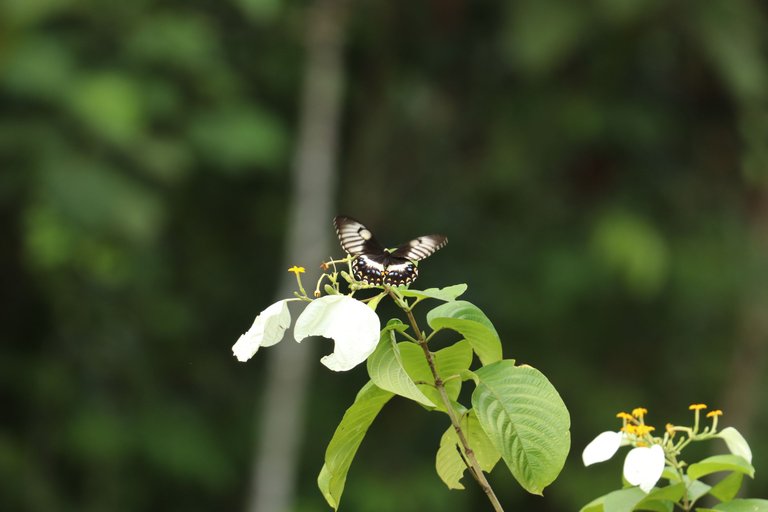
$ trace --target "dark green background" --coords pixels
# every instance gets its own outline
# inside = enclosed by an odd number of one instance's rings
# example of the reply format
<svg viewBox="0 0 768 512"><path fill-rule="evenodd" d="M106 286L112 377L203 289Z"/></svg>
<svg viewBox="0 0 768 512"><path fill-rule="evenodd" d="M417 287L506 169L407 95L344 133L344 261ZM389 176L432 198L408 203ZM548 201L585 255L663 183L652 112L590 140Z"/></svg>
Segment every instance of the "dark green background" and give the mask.
<svg viewBox="0 0 768 512"><path fill-rule="evenodd" d="M620 484L621 459L585 470L580 463L581 448L598 432L619 426L614 413L645 405L650 424L689 422L688 403L703 402L726 411L721 422L742 428L754 449L757 474L749 495L768 498L768 407L764 371L768 339L768 7L759 0L608 0L424 1L363 0L353 3L345 28L345 79L339 160L338 210L366 221L389 246L430 231L448 234L451 244L421 266L420 288L468 282L467 298L485 310L501 334L507 356L541 369L560 391L572 414L573 453L560 479L540 497L527 497L501 467L490 478L508 510L571 511ZM235 362L230 347L259 311L271 303L285 269L282 260L304 59L305 2L290 0L95 1L12 0L0 3L0 224L2 231L0 308L0 510L17 511L239 510L244 506L258 417L267 349L246 365ZM433 472L433 457L446 420L397 400L386 407L352 465L342 509L356 512L485 510L479 490L447 491ZM336 375L314 362L296 511L328 511L315 484L326 442L366 375L363 368ZM312 269L320 262L295 261Z"/></svg>

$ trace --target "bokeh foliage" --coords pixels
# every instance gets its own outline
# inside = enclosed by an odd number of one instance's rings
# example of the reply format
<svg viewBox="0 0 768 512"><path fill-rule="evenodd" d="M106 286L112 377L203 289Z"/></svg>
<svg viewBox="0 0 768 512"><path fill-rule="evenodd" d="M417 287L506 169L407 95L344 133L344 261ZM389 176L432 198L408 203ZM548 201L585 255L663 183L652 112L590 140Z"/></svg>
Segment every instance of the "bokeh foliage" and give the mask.
<svg viewBox="0 0 768 512"><path fill-rule="evenodd" d="M762 212L768 166L768 11L760 0L665 1L657 0L549 0L413 2L373 0L353 3L348 30L339 209L367 221L390 244L427 231L445 232L452 244L422 267L420 288L468 282L468 299L482 306L519 362L529 362L548 374L573 413L573 454L599 431L611 428L615 411L642 404L670 419L692 401L704 401L728 410L725 391L740 373L729 365L743 335L750 305L767 303L768 276ZM232 510L242 506L248 482L255 421L265 358L241 366L230 356L230 346L272 296L280 273L299 91L306 3L295 0L180 1L10 0L0 3L0 221L3 233L0 392L5 410L0 428L0 510ZM431 457L446 426L403 403L387 405L353 465L344 500L349 511L474 510L484 505L477 491L446 491L434 473ZM363 372L338 376L319 369L314 376L297 507L301 511L326 510L314 481L329 435L364 378ZM615 468L585 471L575 456L544 499L526 497L500 474L491 476L509 508L570 511L615 485ZM756 496L768 495L768 444L759 437L768 425L765 377L759 377L750 419L757 477L749 491Z"/></svg>

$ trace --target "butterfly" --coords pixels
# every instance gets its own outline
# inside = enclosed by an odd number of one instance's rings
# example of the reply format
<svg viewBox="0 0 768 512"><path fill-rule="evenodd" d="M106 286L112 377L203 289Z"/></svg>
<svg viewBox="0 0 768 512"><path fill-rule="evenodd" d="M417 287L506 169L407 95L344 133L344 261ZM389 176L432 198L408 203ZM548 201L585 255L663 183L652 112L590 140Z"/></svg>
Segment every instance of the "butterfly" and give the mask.
<svg viewBox="0 0 768 512"><path fill-rule="evenodd" d="M389 285L396 286L412 283L418 276L417 262L426 258L447 244L447 237L440 235L427 235L416 238L391 250L384 248L375 238L370 230L360 222L348 216L336 216L333 221L342 247L346 252L355 257L352 263L354 277L359 281L374 285Z"/></svg>

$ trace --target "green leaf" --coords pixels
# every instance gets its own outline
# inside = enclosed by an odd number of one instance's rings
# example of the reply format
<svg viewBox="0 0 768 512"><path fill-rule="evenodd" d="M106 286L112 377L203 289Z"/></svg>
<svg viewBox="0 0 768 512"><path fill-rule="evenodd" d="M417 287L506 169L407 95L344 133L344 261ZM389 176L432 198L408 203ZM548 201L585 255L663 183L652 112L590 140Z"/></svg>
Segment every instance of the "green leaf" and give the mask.
<svg viewBox="0 0 768 512"><path fill-rule="evenodd" d="M562 469L570 447L570 419L568 411L557 391L541 372L529 366L515 366L513 361L501 361L475 371L480 381L472 396L472 404L482 427L502 456L513 475L527 492L538 494L555 479Z"/></svg>
<svg viewBox="0 0 768 512"><path fill-rule="evenodd" d="M385 330L393 330L399 332L408 331L409 327L406 323L405 325L400 319L394 318L390 319L382 330L382 332Z"/></svg>
<svg viewBox="0 0 768 512"><path fill-rule="evenodd" d="M438 289L440 288L429 288L425 290L405 289L398 289L398 293L403 296L416 298L421 300L430 298L448 302L453 301L461 295L467 290L467 284L458 284Z"/></svg>
<svg viewBox="0 0 768 512"><path fill-rule="evenodd" d="M745 474L753 478L754 476L754 468L742 457L735 455L717 455L703 460L698 463L691 464L687 472L688 476L692 479L698 479L703 476L720 471L734 471Z"/></svg>
<svg viewBox="0 0 768 512"><path fill-rule="evenodd" d="M688 494L688 498L690 502L695 502L703 496L710 492L711 486L702 482L698 480L690 480L690 478L687 478L688 483L689 482L687 490Z"/></svg>
<svg viewBox="0 0 768 512"><path fill-rule="evenodd" d="M436 458L436 469L438 474L449 489L465 489L460 482L467 467L462 456L466 457L466 453L453 426L450 426L442 436ZM460 423L467 442L473 451L482 470L489 473L499 460L501 456L480 426L474 411L463 416Z"/></svg>
<svg viewBox="0 0 768 512"><path fill-rule="evenodd" d="M359 392L353 404L347 409L326 450L325 457L325 463L318 477L318 485L322 493L331 507L337 510L342 496L347 474L353 459L368 429L382 408L392 398L393 393L381 389L369 381Z"/></svg>
<svg viewBox="0 0 768 512"><path fill-rule="evenodd" d="M734 455L741 456L750 464L752 460L752 452L747 442L741 434L734 427L726 427L716 435L725 441L730 452Z"/></svg>
<svg viewBox="0 0 768 512"><path fill-rule="evenodd" d="M470 344L467 340L462 340L452 345L444 348L433 353L438 372L444 382L447 394L451 400L457 400L461 389L462 376L469 368L472 362L472 348Z"/></svg>
<svg viewBox="0 0 768 512"><path fill-rule="evenodd" d="M671 512L675 509L672 502L666 500L671 496L675 494L682 496L683 493L669 488L678 486L671 486L660 489L655 489L647 495L637 487L631 487L609 493L594 500L580 509L580 512L605 512L609 511L618 512L638 510L645 510L657 512ZM680 483L682 492L685 488Z"/></svg>
<svg viewBox="0 0 768 512"><path fill-rule="evenodd" d="M671 485L652 489L642 501L643 505L647 502L667 500L668 501L675 502L681 499L686 491L686 486L682 483L679 483Z"/></svg>
<svg viewBox="0 0 768 512"><path fill-rule="evenodd" d="M668 501L664 501L656 500L648 501L644 500L639 504L637 505L636 510L639 510L651 512L674 512L674 502Z"/></svg>
<svg viewBox="0 0 768 512"><path fill-rule="evenodd" d="M606 512L630 512L634 510L636 505L642 501L645 497L645 493L638 487L631 487L612 492L606 495L603 510Z"/></svg>
<svg viewBox="0 0 768 512"><path fill-rule="evenodd" d="M672 512L674 509L674 503L679 501L686 491L684 483L679 483L659 488L654 488L637 504L636 509L639 510L659 512Z"/></svg>
<svg viewBox="0 0 768 512"><path fill-rule="evenodd" d="M472 349L468 341L462 340L450 346L437 351L433 355L438 373L443 380L448 397L453 401L457 399L461 389L462 379L450 377L459 376L468 369L472 361ZM430 384L417 384L418 388L436 405L437 409L445 411L445 406L439 393L434 386L434 377L429 367L421 347L414 343L408 342L398 343L401 358L401 362L411 379L416 382L425 382Z"/></svg>
<svg viewBox="0 0 768 512"><path fill-rule="evenodd" d="M709 493L720 501L724 502L732 500L736 495L741 487L743 479L743 474L737 472L733 472L726 476L710 489Z"/></svg>
<svg viewBox="0 0 768 512"><path fill-rule="evenodd" d="M660 478L668 480L671 482L681 482L680 475L674 470L669 467L665 467Z"/></svg>
<svg viewBox="0 0 768 512"><path fill-rule="evenodd" d="M393 330L396 324L388 329L389 325L382 330L381 337L376 349L367 360L367 369L372 381L380 388L420 403L428 407L436 407L434 403L419 389L410 377L403 366L399 348L395 341Z"/></svg>
<svg viewBox="0 0 768 512"><path fill-rule="evenodd" d="M480 309L466 301L455 301L446 303L431 310L427 315L428 324L435 330L446 328L459 332L469 341L473 349L480 359L484 366L502 360L502 347L498 334L490 321Z"/></svg>
<svg viewBox="0 0 768 512"><path fill-rule="evenodd" d="M386 295L385 293L381 293L371 298L367 303L368 307L375 311L381 301ZM405 326L399 319L393 319L389 322L397 321L400 325ZM403 330L402 328L397 330Z"/></svg>
<svg viewBox="0 0 768 512"><path fill-rule="evenodd" d="M762 499L739 499L724 503L720 503L712 509L723 512L768 512L768 500Z"/></svg>
<svg viewBox="0 0 768 512"><path fill-rule="evenodd" d="M607 495L605 495L595 499L580 509L579 512L604 512L604 506L605 500Z"/></svg>

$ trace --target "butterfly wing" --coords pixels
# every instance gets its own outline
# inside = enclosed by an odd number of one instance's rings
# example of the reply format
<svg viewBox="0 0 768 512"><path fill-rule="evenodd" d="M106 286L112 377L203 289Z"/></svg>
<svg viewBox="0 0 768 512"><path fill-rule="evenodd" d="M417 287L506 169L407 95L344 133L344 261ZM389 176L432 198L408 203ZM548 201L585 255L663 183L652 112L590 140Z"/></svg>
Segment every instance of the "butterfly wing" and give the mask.
<svg viewBox="0 0 768 512"><path fill-rule="evenodd" d="M412 261L421 261L446 245L448 241L446 236L440 235L426 235L414 239L409 242L398 247L390 254L394 257L403 258Z"/></svg>
<svg viewBox="0 0 768 512"><path fill-rule="evenodd" d="M359 256L363 254L371 256L382 256L386 255L384 248L374 237L371 231L358 221L350 217L344 216L338 216L334 218L334 223L342 248L348 253L354 256Z"/></svg>

